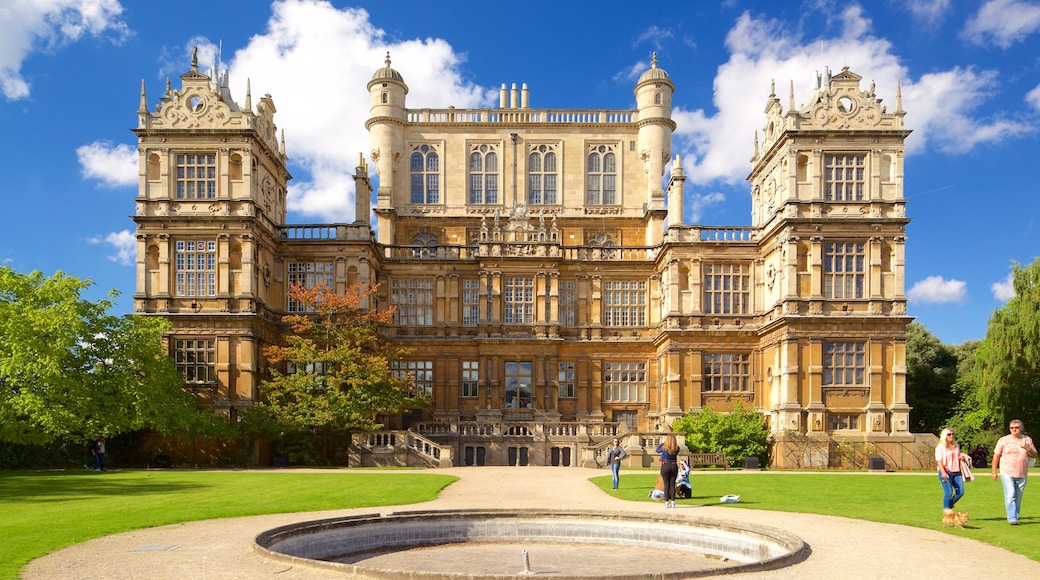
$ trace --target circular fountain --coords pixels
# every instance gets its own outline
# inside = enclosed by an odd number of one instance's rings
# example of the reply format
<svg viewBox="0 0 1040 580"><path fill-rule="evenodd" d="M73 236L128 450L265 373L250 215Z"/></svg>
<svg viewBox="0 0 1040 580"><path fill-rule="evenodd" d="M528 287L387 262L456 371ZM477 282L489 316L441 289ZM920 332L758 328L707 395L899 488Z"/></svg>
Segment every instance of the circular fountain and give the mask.
<svg viewBox="0 0 1040 580"><path fill-rule="evenodd" d="M802 539L780 529L723 520L679 515L674 512L660 514L541 510L457 510L393 512L303 522L269 530L256 537L255 549L271 559L299 565L337 570L356 578L488 579L535 575L541 578L579 578L622 579L647 578L674 579L774 569L803 560L808 550Z"/></svg>

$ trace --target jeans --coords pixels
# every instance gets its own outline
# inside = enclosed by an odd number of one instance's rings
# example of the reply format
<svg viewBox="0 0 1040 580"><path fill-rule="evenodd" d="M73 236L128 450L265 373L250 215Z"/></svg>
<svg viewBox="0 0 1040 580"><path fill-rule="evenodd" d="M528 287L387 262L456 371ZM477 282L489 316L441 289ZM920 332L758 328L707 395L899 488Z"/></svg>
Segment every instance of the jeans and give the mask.
<svg viewBox="0 0 1040 580"><path fill-rule="evenodd" d="M1000 476L1004 492L1004 501L1005 503L1007 522L1018 522L1019 516L1023 494L1027 481L1027 477L1015 478L1005 474L1001 474Z"/></svg>
<svg viewBox="0 0 1040 580"><path fill-rule="evenodd" d="M960 472L948 472L949 477L943 481L941 473L939 476L944 492L943 505L944 509L952 509L956 503L964 494L964 485L963 478Z"/></svg>
<svg viewBox="0 0 1040 580"><path fill-rule="evenodd" d="M612 475L613 489L618 489L619 485L619 477L620 463L616 462L610 464L611 473Z"/></svg>

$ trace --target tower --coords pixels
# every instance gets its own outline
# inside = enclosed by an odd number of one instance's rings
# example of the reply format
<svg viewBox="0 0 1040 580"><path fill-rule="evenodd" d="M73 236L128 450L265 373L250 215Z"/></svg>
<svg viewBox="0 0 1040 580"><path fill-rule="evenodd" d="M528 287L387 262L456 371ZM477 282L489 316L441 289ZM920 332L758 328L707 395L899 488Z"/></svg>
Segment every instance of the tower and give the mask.
<svg viewBox="0 0 1040 580"><path fill-rule="evenodd" d="M656 53L652 53L651 68L642 74L634 89L638 113L638 151L647 180L646 201L647 212L656 212L653 217L648 216L648 225L646 233L646 245L659 243L663 230L664 207L665 201L663 186L664 170L671 156L671 138L677 124L671 119L671 103L675 88L666 71L657 67Z"/></svg>
<svg viewBox="0 0 1040 580"><path fill-rule="evenodd" d="M370 116L366 124L370 136L372 160L377 164L377 173L380 179L377 194L377 218L379 242L385 244L395 243L390 214L395 206L394 191L395 172L402 157L406 157L404 150L404 124L407 120L405 105L408 88L401 74L392 68L389 53L387 53L384 67L376 70L367 86L370 96Z"/></svg>

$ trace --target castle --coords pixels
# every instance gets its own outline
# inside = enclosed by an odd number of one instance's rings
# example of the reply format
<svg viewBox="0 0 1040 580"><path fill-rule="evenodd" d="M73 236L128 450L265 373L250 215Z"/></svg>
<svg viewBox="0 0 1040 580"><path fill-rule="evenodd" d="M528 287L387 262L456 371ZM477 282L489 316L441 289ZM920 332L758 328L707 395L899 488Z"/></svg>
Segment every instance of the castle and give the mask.
<svg viewBox="0 0 1040 580"><path fill-rule="evenodd" d="M502 85L497 109L408 109L408 85L387 57L368 82L370 150L355 167L356 219L352 224L286 224L287 157L270 96L238 105L230 96L225 73L203 74L194 59L178 90L168 87L151 111L142 82L138 122L140 184L136 204L137 246L135 314L167 318L171 356L202 404L233 419L258 398L267 363L261 349L284 338L283 316L301 309L286 296L290 283L327 284L339 290L361 281L381 284L372 307L397 307L386 337L412 350L395 368L432 396L432 405L413 413L379 418L387 430L354 436L350 464L477 465L595 465L610 438L622 436L633 463L648 465L661 434L684 413L709 408L724 413L738 403L760 409L774 440L773 465L780 467L827 467L838 441L863 441L891 467L904 467L914 443L906 400L905 200L903 190L905 118L898 90L892 111L849 69L821 75L805 103L797 106L793 86L786 108L773 90L766 100L763 130L755 135L749 176L751 225L710 226L684 223L685 170L672 150L674 84L655 59L634 85L635 109L531 109L528 88Z"/></svg>

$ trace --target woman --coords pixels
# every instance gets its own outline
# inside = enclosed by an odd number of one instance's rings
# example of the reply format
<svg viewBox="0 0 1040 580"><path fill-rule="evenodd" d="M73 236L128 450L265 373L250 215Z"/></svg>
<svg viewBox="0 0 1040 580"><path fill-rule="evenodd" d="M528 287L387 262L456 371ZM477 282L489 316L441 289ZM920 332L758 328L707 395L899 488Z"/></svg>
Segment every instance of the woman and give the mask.
<svg viewBox="0 0 1040 580"><path fill-rule="evenodd" d="M665 507L670 508L675 507L676 478L678 471L677 461L678 457L678 444L674 434L668 433L663 442L657 446L656 450L660 454L660 476L664 483L665 499Z"/></svg>
<svg viewBox="0 0 1040 580"><path fill-rule="evenodd" d="M964 483L961 470L960 448L951 429L947 428L941 431L940 440L935 449L935 459L937 463L937 470L944 492L943 506L945 514L952 513L955 504L964 494Z"/></svg>
<svg viewBox="0 0 1040 580"><path fill-rule="evenodd" d="M627 452L621 446L619 438L615 437L608 448L606 460L611 469L613 486L612 490L617 490L619 485L619 473L621 462L627 456Z"/></svg>

